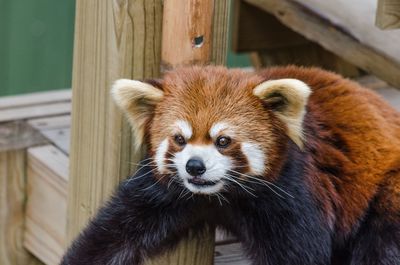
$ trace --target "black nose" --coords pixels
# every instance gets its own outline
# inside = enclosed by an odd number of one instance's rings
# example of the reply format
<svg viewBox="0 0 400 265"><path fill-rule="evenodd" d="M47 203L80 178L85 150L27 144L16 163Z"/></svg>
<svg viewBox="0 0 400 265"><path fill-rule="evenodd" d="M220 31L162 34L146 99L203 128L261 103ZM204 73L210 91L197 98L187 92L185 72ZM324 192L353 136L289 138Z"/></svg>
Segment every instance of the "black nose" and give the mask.
<svg viewBox="0 0 400 265"><path fill-rule="evenodd" d="M200 158L194 157L190 159L189 159L186 165L186 170L190 175L194 176L198 176L202 174L206 171L206 168L203 162Z"/></svg>

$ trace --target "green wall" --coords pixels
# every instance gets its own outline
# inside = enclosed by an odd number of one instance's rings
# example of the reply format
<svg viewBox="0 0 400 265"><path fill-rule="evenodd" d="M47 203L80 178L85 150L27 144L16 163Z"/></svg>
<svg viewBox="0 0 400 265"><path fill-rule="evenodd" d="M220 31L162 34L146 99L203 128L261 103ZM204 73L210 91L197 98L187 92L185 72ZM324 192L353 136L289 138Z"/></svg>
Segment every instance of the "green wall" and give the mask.
<svg viewBox="0 0 400 265"><path fill-rule="evenodd" d="M7 95L46 90L66 88L71 86L72 55L73 39L74 10L75 4L75 0L0 0L0 95Z"/></svg>
<svg viewBox="0 0 400 265"><path fill-rule="evenodd" d="M71 87L74 14L75 0L0 0L0 96L66 88ZM248 55L236 55L229 50L227 63L229 67L244 67L250 65Z"/></svg>

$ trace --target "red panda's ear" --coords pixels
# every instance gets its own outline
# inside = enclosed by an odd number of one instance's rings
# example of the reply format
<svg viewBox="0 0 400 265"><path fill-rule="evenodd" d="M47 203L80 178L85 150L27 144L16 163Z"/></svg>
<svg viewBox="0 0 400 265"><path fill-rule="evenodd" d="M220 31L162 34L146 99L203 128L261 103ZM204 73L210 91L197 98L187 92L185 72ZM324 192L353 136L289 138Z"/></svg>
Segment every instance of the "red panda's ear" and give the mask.
<svg viewBox="0 0 400 265"><path fill-rule="evenodd" d="M144 141L146 125L151 118L153 114L156 104L162 100L163 96L163 92L157 85L157 87L149 83L134 80L124 79L120 79L115 82L112 88L112 95L115 102L125 113L130 123L135 134L135 145L136 149L140 148Z"/></svg>
<svg viewBox="0 0 400 265"><path fill-rule="evenodd" d="M287 125L288 135L301 149L303 146L303 120L306 110L306 106L311 90L304 82L296 79L280 79L278 80L271 80L263 82L254 88L253 94L263 100L264 105L274 111L278 117Z"/></svg>

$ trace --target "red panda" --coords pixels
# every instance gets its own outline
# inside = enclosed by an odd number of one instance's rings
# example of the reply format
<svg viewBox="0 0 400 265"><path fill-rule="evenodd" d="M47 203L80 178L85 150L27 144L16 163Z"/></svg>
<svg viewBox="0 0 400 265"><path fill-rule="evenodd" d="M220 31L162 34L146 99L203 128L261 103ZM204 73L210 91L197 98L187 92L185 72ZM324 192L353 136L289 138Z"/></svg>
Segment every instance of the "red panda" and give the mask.
<svg viewBox="0 0 400 265"><path fill-rule="evenodd" d="M349 264L353 265L400 264L400 115L376 94L338 75L315 68L285 67L272 68L253 73L213 66L194 66L180 68L166 73L162 80L138 81L122 79L114 84L112 91L116 104L124 111L134 130L136 148L146 144L148 156L143 162L143 167L132 177L125 181L72 245L64 257L62 264L142 264L145 258L157 255L172 248L192 230L195 235L208 226L217 226L234 234L241 242L254 265L269 264Z"/></svg>

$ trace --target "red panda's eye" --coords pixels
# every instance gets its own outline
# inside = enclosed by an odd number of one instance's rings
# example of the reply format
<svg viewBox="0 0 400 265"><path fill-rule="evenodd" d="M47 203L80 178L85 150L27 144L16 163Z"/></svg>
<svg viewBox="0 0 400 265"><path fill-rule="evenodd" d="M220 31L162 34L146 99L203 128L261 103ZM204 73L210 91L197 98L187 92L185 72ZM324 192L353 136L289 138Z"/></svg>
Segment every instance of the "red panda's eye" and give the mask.
<svg viewBox="0 0 400 265"><path fill-rule="evenodd" d="M231 143L231 139L229 137L225 136L221 136L217 138L216 143L217 146L222 148L226 147Z"/></svg>
<svg viewBox="0 0 400 265"><path fill-rule="evenodd" d="M179 145L182 146L186 144L186 142L185 138L181 135L177 134L179 135L175 135L174 138L175 142Z"/></svg>

